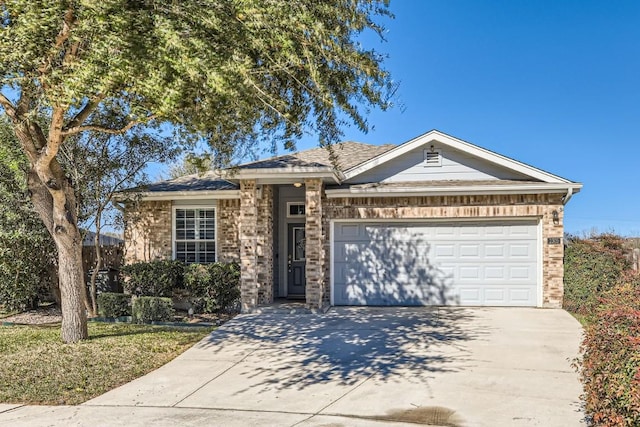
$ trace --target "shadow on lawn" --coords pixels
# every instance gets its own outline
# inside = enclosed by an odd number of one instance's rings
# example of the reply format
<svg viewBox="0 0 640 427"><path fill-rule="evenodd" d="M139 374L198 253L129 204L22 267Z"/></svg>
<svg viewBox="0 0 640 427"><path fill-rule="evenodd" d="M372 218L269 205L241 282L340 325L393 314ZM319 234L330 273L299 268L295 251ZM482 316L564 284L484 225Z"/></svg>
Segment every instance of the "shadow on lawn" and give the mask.
<svg viewBox="0 0 640 427"><path fill-rule="evenodd" d="M404 380L426 382L425 372L451 372L451 347L459 347L463 342L480 337L484 332L470 328L471 311L459 308L445 309L423 307L401 308L334 308L325 315L288 315L276 314L244 315L220 328L196 346L215 353L240 348L249 349L245 358L247 369L242 375L256 380L259 387L280 389L293 388L301 390L311 385L328 382L351 385L375 375L382 382L393 381L394 377L402 376ZM459 355L465 351L459 348L452 352ZM263 363L250 363L253 359Z"/></svg>

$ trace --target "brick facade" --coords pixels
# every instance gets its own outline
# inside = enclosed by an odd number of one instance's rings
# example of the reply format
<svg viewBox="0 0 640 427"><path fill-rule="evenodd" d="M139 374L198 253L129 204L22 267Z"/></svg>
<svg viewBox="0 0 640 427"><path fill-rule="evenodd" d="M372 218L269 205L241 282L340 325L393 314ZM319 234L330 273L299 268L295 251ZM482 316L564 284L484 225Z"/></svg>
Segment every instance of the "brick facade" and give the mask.
<svg viewBox="0 0 640 427"><path fill-rule="evenodd" d="M258 214L257 205L257 188L255 180L240 180L240 211L239 222L240 258L241 276L240 280L241 290L241 303L243 312L249 311L258 305L258 269L257 265L258 261L257 252L257 218Z"/></svg>
<svg viewBox="0 0 640 427"><path fill-rule="evenodd" d="M172 255L172 222L171 201L150 201L138 203L136 210L127 210L125 216L125 223L124 236L125 242L124 259L126 264L145 261L151 261L161 259L170 259Z"/></svg>
<svg viewBox="0 0 640 427"><path fill-rule="evenodd" d="M240 262L239 237L239 229L240 201L237 199L230 199L228 200L219 200L217 203L217 227L216 231L217 237L217 248L218 254L217 259L221 262Z"/></svg>
<svg viewBox="0 0 640 427"><path fill-rule="evenodd" d="M321 179L306 179L305 184L306 216L306 305L314 308L326 305L330 299L330 221L334 219L432 219L537 218L542 222L542 255L543 307L561 307L563 295L563 244L549 244L549 238L563 238L563 207L561 194L482 196L344 198L326 199ZM239 261L241 265L241 287L243 312L250 310L259 305L273 302L274 213L274 188L269 185L258 186L254 180L241 180L240 200L217 200L217 237L218 259L223 262ZM140 202L136 211L127 211L125 230L125 259L127 263L171 258L172 252L172 203L168 201ZM558 211L558 220L554 224L553 211Z"/></svg>
<svg viewBox="0 0 640 427"><path fill-rule="evenodd" d="M321 308L328 295L327 289L325 285L325 269L328 264L325 254L330 253L324 249L324 242L328 235L323 224L323 195L324 191L321 179L307 179L305 182L306 218L305 231L306 247L305 251L306 265L306 298L307 306L311 308Z"/></svg>
<svg viewBox="0 0 640 427"><path fill-rule="evenodd" d="M453 219L514 218L523 217L542 219L542 237L543 257L542 261L543 307L562 307L563 291L563 259L564 251L563 244L548 244L548 238L563 238L563 207L561 194L532 195L474 196L401 197L367 198L347 198L327 199L323 208L324 249L327 254L330 249L329 223L333 219L427 219L442 218ZM329 263L325 263L324 292L327 296L330 291L329 276ZM558 223L554 225L552 213L555 209L559 215Z"/></svg>
<svg viewBox="0 0 640 427"><path fill-rule="evenodd" d="M257 240L256 245L257 263L258 304L269 304L273 302L273 262L274 246L273 231L274 193L272 185L263 185L257 201Z"/></svg>

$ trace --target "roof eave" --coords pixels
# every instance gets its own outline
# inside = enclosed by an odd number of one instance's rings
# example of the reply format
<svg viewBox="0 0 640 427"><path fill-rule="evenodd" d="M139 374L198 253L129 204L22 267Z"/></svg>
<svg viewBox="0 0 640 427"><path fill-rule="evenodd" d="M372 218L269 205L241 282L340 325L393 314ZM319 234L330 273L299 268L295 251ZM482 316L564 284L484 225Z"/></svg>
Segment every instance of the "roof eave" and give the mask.
<svg viewBox="0 0 640 427"><path fill-rule="evenodd" d="M119 193L113 198L118 202L124 202L137 199L145 201L157 201L180 200L205 200L240 199L240 190L188 190L186 191L168 191Z"/></svg>
<svg viewBox="0 0 640 427"><path fill-rule="evenodd" d="M400 197L423 196L446 196L469 195L500 195L523 194L563 194L571 190L573 194L579 192L583 185L575 182L568 185L564 184L560 185L553 184L529 185L491 185L450 187L452 186L430 187L426 186L422 187L398 187L388 188L380 187L333 189L327 189L325 193L328 198L355 197Z"/></svg>

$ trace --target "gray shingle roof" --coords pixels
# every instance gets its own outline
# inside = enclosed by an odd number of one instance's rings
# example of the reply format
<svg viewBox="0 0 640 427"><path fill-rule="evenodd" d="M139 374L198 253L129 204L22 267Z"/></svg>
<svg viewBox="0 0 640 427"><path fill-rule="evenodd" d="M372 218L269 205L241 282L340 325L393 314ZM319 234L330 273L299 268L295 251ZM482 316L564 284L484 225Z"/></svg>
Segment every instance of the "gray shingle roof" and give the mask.
<svg viewBox="0 0 640 427"><path fill-rule="evenodd" d="M311 149L242 165L238 169L284 168L301 167L333 167L330 157L330 151L326 148L319 147ZM395 147L393 144L381 145L373 145L350 141L335 144L331 147L337 158L337 165L340 170L347 170L375 157Z"/></svg>
<svg viewBox="0 0 640 427"><path fill-rule="evenodd" d="M236 190L240 187L238 185L220 178L211 171L201 174L196 174L188 175L173 179L150 184L143 188L137 189L142 191L155 192L191 191L209 191L232 190Z"/></svg>

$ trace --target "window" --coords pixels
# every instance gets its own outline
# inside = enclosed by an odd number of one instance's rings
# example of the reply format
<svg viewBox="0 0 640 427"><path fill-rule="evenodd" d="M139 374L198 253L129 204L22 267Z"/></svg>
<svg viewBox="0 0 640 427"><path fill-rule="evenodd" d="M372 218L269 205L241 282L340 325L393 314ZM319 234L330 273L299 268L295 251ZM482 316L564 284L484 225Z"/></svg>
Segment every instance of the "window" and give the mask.
<svg viewBox="0 0 640 427"><path fill-rule="evenodd" d="M294 217L304 217L306 212L305 207L305 203L303 202L288 202L287 205L287 217L293 218Z"/></svg>
<svg viewBox="0 0 640 427"><path fill-rule="evenodd" d="M187 263L208 263L215 262L216 255L215 250L215 208L176 208L174 218L174 249L175 259L183 261Z"/></svg>

